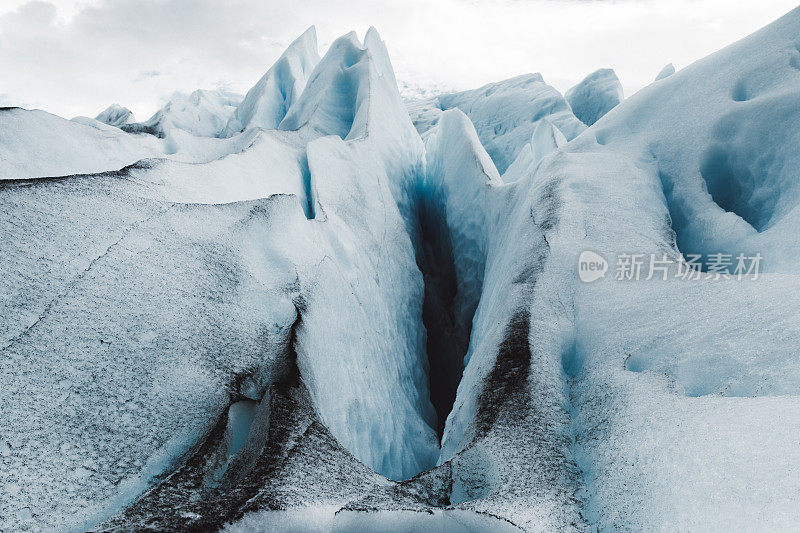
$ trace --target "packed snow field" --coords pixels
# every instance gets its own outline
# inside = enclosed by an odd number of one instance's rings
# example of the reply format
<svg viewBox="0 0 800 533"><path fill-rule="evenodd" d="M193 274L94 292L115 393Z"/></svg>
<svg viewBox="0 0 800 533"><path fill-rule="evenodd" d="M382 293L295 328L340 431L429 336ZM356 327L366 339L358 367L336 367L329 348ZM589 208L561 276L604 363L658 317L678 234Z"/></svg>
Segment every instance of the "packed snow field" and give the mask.
<svg viewBox="0 0 800 533"><path fill-rule="evenodd" d="M626 100L613 70L597 70L563 95L533 73L463 92L403 102L385 45L375 30L339 37L320 58L313 27L298 38L245 96L206 90L177 96L144 123L115 103L95 117L66 120L36 109L0 108L0 290L0 531L535 531L792 530L800 520L800 271L800 104L800 8L738 43L680 70L654 65L654 82ZM579 280L579 257L587 250L608 269L591 283ZM720 255L761 260L747 275L719 267ZM619 260L644 257L641 278ZM686 270L687 257L701 261L701 270Z"/></svg>

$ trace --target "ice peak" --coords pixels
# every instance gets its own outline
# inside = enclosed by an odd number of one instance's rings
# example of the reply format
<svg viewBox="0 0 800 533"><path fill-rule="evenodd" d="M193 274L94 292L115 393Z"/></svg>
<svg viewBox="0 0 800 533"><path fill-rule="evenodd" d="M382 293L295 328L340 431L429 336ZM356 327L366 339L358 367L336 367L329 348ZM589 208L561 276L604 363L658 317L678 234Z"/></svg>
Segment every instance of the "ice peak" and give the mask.
<svg viewBox="0 0 800 533"><path fill-rule="evenodd" d="M568 142L561 130L546 117L536 121L530 143L524 146L514 161L503 174L502 178L505 183L517 181L529 173L534 165L540 161L547 155L564 145Z"/></svg>
<svg viewBox="0 0 800 533"><path fill-rule="evenodd" d="M283 130L296 130L306 126L311 136L328 135L339 135L342 139L366 134L366 120L356 121L362 109L361 104L369 100L369 71L370 55L362 45L355 32L350 32L334 41L309 76L307 84L302 95L287 111L277 128ZM362 91L362 86L368 89Z"/></svg>
<svg viewBox="0 0 800 533"><path fill-rule="evenodd" d="M266 129L277 129L290 107L298 100L304 89L310 74L319 61L315 26L311 26L292 43L257 83L250 89L230 120L226 128L227 135L232 135L247 128L258 127Z"/></svg>
<svg viewBox="0 0 800 533"><path fill-rule="evenodd" d="M549 119L545 117L539 120L532 135L531 142L532 150L534 158L537 161L552 151L566 144L567 140L563 134Z"/></svg>
<svg viewBox="0 0 800 533"><path fill-rule="evenodd" d="M172 129L179 129L203 137L216 137L223 133L230 117L241 101L241 96L231 92L222 90L207 90L199 89L189 94L175 93L171 99L149 119L145 122L125 124L121 126L123 130L134 133L147 133L161 137L166 137Z"/></svg>
<svg viewBox="0 0 800 533"><path fill-rule="evenodd" d="M662 68L656 77L655 82L668 77L675 73L675 69L674 65L670 62Z"/></svg>
<svg viewBox="0 0 800 533"><path fill-rule="evenodd" d="M577 117L584 123L589 126L593 124L624 99L623 88L613 69L603 68L595 71L587 76L579 83L566 92L565 97Z"/></svg>
<svg viewBox="0 0 800 533"><path fill-rule="evenodd" d="M379 43L384 44L378 31L374 26L370 26L365 35L364 42L365 48L370 48L375 45Z"/></svg>
<svg viewBox="0 0 800 533"><path fill-rule="evenodd" d="M118 126L135 122L135 118L129 109L118 104L112 104L95 117L96 120L112 126Z"/></svg>
<svg viewBox="0 0 800 533"><path fill-rule="evenodd" d="M311 25L296 39L292 43L289 48L300 42L310 44L316 51L317 45L317 36L316 29L315 25Z"/></svg>

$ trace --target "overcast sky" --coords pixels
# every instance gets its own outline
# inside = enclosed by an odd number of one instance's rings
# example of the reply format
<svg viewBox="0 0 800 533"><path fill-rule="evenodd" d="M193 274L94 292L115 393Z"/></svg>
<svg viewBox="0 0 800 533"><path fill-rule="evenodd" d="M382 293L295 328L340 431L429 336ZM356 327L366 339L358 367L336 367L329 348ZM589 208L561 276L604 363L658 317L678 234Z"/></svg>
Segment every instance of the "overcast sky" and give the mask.
<svg viewBox="0 0 800 533"><path fill-rule="evenodd" d="M356 29L362 39L367 27L374 24L386 42L400 83L407 86L406 93L429 90L466 89L524 73L541 72L547 82L563 91L600 66L615 68L628 95L649 83L668 61L682 67L758 29L794 8L794 0L353 0L52 0L48 1L0 0L0 104L42 109L64 116L95 115L113 101L131 108L139 120L146 119L176 91L189 92L198 88L225 88L244 93L265 72L289 42L313 23L317 27L321 54L337 36Z"/></svg>

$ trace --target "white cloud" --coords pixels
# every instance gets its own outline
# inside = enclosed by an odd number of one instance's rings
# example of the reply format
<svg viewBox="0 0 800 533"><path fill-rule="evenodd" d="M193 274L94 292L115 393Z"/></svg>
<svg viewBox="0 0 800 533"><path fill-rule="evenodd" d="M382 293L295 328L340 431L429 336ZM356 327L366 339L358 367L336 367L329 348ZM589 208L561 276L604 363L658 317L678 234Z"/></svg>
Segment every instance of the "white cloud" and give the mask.
<svg viewBox="0 0 800 533"><path fill-rule="evenodd" d="M10 0L0 8L0 89L4 102L36 106L65 116L94 115L113 101L129 107L141 118L149 115L173 92L223 86L243 93L255 82L294 37L311 24L316 24L322 49L338 36L354 28L362 35L369 25L375 25L387 42L399 79L408 86L467 88L526 72L542 72L546 80L563 91L596 67L615 67L628 93L650 82L664 64L671 61L679 68L761 27L795 6L790 0L629 0L584 2L569 0L383 0L352 0L346 3L315 0L287 2L251 0L69 0L55 2Z"/></svg>

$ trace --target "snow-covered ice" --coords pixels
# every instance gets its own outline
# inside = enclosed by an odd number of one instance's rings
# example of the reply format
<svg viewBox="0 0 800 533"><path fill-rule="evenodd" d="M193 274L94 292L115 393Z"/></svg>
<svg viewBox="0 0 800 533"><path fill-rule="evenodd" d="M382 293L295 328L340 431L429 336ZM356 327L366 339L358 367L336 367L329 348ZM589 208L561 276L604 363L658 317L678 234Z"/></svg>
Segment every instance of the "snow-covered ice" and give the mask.
<svg viewBox="0 0 800 533"><path fill-rule="evenodd" d="M111 105L95 117L96 120L112 126L119 126L136 122L134 115L130 110L118 104L111 104Z"/></svg>
<svg viewBox="0 0 800 533"><path fill-rule="evenodd" d="M314 28L301 35L243 98L216 90L175 97L148 121L135 124L126 109L114 105L96 117L66 120L38 110L0 109L0 294L0 530L396 531L791 530L799 520L800 372L796 358L800 332L798 260L800 89L800 8L770 26L678 72L666 67L656 81L625 100L613 70L595 71L564 97L535 73L469 90L403 103L385 45L375 29L338 38L319 59ZM681 255L762 254L760 275L737 279L700 272L698 281L677 278ZM618 280L614 261L625 253L667 259L666 279ZM578 281L577 259L586 249L609 262L608 272L592 284Z"/></svg>
<svg viewBox="0 0 800 533"><path fill-rule="evenodd" d="M563 96L554 88L546 84L540 74L527 74L468 91L441 95L430 100L411 102L408 107L418 131L423 134L438 123L438 116L445 110L457 108L466 114L473 123L481 141L501 173L505 171L523 147L529 142L539 120L545 117L556 126L569 141L585 129L585 125L575 117Z"/></svg>
<svg viewBox="0 0 800 533"><path fill-rule="evenodd" d="M40 110L27 110L19 108L1 108L0 113L0 180L55 176L116 170L154 154L152 149L118 129L90 119L85 122L64 119Z"/></svg>
<svg viewBox="0 0 800 533"><path fill-rule="evenodd" d="M177 93L160 109L146 121L137 123L128 123L121 125L123 130L134 133L142 132L166 138L174 129L185 131L199 136L208 137L222 136L226 130L228 122L242 101L241 95L222 90L205 90L199 89L188 95Z"/></svg>

